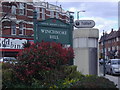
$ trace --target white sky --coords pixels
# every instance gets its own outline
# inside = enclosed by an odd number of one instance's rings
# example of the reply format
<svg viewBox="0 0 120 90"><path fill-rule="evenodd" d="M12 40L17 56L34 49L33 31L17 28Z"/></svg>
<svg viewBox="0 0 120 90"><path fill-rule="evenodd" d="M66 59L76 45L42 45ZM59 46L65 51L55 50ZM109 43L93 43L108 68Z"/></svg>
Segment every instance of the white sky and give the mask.
<svg viewBox="0 0 120 90"><path fill-rule="evenodd" d="M34 0L37 1L43 1L56 2L56 1L63 2L84 2L82 1L87 2L119 2L119 0Z"/></svg>

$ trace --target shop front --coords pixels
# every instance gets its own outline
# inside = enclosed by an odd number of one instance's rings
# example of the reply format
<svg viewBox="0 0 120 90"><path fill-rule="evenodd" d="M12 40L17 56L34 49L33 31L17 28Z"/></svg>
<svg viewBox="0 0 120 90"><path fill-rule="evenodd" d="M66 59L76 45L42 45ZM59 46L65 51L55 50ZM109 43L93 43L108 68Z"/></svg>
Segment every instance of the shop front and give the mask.
<svg viewBox="0 0 120 90"><path fill-rule="evenodd" d="M19 51L21 51L23 49L23 45L24 43L29 41L33 41L33 38L30 38L26 37L28 38L22 37L0 37L0 50L1 54L0 57L16 57Z"/></svg>

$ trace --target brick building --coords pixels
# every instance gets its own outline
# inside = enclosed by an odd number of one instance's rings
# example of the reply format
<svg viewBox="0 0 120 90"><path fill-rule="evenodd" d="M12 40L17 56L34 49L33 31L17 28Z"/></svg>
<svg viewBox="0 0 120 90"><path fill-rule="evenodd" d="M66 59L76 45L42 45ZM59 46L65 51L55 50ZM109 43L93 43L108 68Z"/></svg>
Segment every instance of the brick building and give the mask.
<svg viewBox="0 0 120 90"><path fill-rule="evenodd" d="M37 11L37 20L44 20L50 18L55 18L60 19L65 22L68 23L69 23L69 12L63 10L61 6L57 6L49 3L47 2L39 2L35 3L31 2L1 2L0 5L0 44L0 50L3 54L4 56L14 56L20 49L22 49L22 43L29 41L33 41L34 31L33 26L34 28L33 21L34 11ZM15 54L13 55L13 53L11 55L11 52L14 52Z"/></svg>
<svg viewBox="0 0 120 90"><path fill-rule="evenodd" d="M104 57L103 56L103 38L105 41L105 58L107 59L111 58L110 59L116 58L120 58L120 28L118 31L114 31L113 28L109 34L105 33L104 39L102 35L101 39L100 37L99 46L100 58Z"/></svg>

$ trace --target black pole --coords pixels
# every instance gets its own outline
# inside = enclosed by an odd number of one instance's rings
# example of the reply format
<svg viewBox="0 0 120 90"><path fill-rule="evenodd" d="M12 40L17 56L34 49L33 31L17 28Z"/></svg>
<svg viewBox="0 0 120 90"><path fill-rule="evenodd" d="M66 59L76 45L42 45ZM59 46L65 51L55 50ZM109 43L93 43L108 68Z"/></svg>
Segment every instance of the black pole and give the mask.
<svg viewBox="0 0 120 90"><path fill-rule="evenodd" d="M79 20L79 10L77 13L77 20Z"/></svg>
<svg viewBox="0 0 120 90"><path fill-rule="evenodd" d="M73 49L73 29L74 27L73 28L74 18L71 14L70 17L70 45ZM73 59L71 60L70 61L70 65L73 65L74 63Z"/></svg>
<svg viewBox="0 0 120 90"><path fill-rule="evenodd" d="M105 76L105 70L106 72L105 67L105 38L104 29L103 31L103 76Z"/></svg>

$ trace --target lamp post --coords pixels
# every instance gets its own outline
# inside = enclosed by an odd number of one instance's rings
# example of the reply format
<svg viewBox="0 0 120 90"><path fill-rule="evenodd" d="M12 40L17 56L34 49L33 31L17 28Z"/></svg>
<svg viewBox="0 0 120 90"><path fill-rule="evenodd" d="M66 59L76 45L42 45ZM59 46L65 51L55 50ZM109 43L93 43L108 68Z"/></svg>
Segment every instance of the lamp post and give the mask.
<svg viewBox="0 0 120 90"><path fill-rule="evenodd" d="M79 12L85 12L85 10L80 10L82 11L78 11L77 14L77 20L79 20Z"/></svg>

